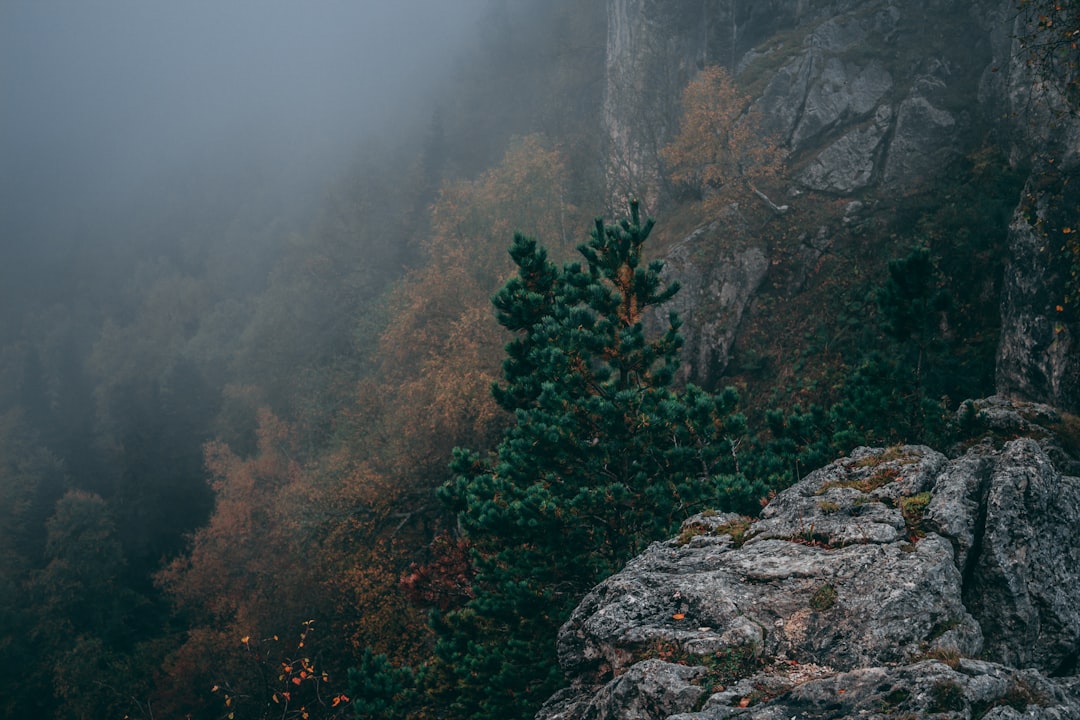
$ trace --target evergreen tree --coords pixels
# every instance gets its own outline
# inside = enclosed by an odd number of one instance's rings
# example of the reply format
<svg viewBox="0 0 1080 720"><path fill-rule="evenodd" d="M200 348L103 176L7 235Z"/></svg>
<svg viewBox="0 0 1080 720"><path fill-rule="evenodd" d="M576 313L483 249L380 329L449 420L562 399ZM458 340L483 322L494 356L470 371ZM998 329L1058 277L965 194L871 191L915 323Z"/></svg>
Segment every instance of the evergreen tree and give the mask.
<svg viewBox="0 0 1080 720"><path fill-rule="evenodd" d="M503 367L505 382L492 390L499 404L516 418L491 456L457 448L451 465L456 478L441 490L472 547L475 570L471 601L435 619L440 663L448 677L437 693L448 699L441 711L457 718L527 718L563 681L555 659L555 633L583 594L653 540L672 532L682 519L709 506L738 511L754 506L764 489L739 477L735 449L744 429L744 419L733 412L738 398L732 389L715 396L693 386L680 393L671 387L681 342L678 318L672 313L665 333L650 339L643 323L646 311L669 300L679 288L661 280L662 262L644 263L642 251L654 221L640 222L637 203L630 203L631 216L612 226L598 220L588 243L578 247L586 263L556 268L535 240L516 234L510 253L519 271L493 298L499 322L514 333Z"/></svg>
<svg viewBox="0 0 1080 720"><path fill-rule="evenodd" d="M941 330L944 314L952 304L929 249L920 245L901 258L888 261L888 277L871 295L877 311L876 332L880 333L879 346L856 357L845 374L837 399L827 408L812 404L806 412L799 406L788 412L774 408L765 413L769 436L753 450L749 467L752 474L778 487L786 486L859 445L882 445L900 443L940 443L944 436L949 408L944 396L955 376L941 370L949 358Z"/></svg>

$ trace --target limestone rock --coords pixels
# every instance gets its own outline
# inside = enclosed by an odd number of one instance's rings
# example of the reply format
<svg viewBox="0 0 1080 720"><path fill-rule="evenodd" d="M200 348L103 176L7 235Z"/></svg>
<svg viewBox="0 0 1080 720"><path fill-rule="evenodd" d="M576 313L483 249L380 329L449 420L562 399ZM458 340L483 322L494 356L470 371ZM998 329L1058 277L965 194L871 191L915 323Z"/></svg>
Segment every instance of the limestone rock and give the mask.
<svg viewBox="0 0 1080 720"><path fill-rule="evenodd" d="M765 251L758 245L747 242L747 232L737 208L730 208L723 218L697 230L675 245L665 257L665 273L668 278L679 281L682 288L675 298L652 316L651 321L663 325L673 309L685 323L682 332L685 341L680 372L683 378L692 377L695 382L707 383L719 376L727 366L731 349L743 315L751 298L765 277L769 264Z"/></svg>
<svg viewBox="0 0 1080 720"><path fill-rule="evenodd" d="M791 143L794 147L805 146L808 141L845 120L867 116L874 110L880 100L893 86L892 77L878 61L872 61L862 66L852 63L846 63L835 57L824 60L824 66L806 96L801 116L792 136Z"/></svg>
<svg viewBox="0 0 1080 720"><path fill-rule="evenodd" d="M1046 450L1061 447L1044 433L1055 413L1045 406L1015 405L996 397L971 409L987 426L1016 427L1027 421L1034 437L1001 438L992 433L951 459L927 447L863 448L810 475L772 500L756 520L729 514L703 514L688 520L678 538L653 545L586 596L559 633L557 654L573 684L542 709L537 719L621 718L707 720L731 717L761 718L886 716L1015 717L1080 718L1080 478L1062 474Z"/></svg>
<svg viewBox="0 0 1080 720"><path fill-rule="evenodd" d="M799 182L809 189L847 195L870 185L880 161L884 146L883 142L891 126L892 108L883 104L876 112L872 122L852 129L819 153L799 176Z"/></svg>
<svg viewBox="0 0 1080 720"><path fill-rule="evenodd" d="M1036 667L1057 675L1076 672L1080 641L1080 601L1075 592L1080 586L1080 478L1060 476L1035 440L1023 438L1008 443L1002 451L993 455L984 480L985 497L978 506L975 527L982 535L972 538L972 552L967 555L964 572L970 579L964 587L964 602L987 635L984 657L1017 667ZM927 509L933 528L933 507Z"/></svg>
<svg viewBox="0 0 1080 720"><path fill-rule="evenodd" d="M1025 199L1017 207L1009 227L1009 258L1005 268L1001 308L1002 330L997 353L996 388L998 393L1051 404L1074 413L1080 413L1080 323L1065 314L1064 300L1069 279L1062 249L1065 237L1061 229L1075 224L1075 208L1080 201L1080 191L1068 174L1058 174L1043 164L1033 170L1024 191Z"/></svg>
<svg viewBox="0 0 1080 720"><path fill-rule="evenodd" d="M667 720L719 720L738 717L747 720L787 720L791 718L917 718L932 717L1031 718L1059 719L1080 717L1080 697L1068 684L1050 680L1037 671L1012 669L990 663L960 658L954 666L932 660L907 665L864 668L802 683L780 696L742 709L720 702L706 704L702 711L669 716Z"/></svg>
<svg viewBox="0 0 1080 720"><path fill-rule="evenodd" d="M884 171L884 182L891 187L904 187L913 185L942 168L959 153L960 144L956 141L960 134L955 117L950 113L934 105L925 96L915 95L906 99L898 108L893 137Z"/></svg>
<svg viewBox="0 0 1080 720"><path fill-rule="evenodd" d="M844 60L842 56L853 47L866 43L874 29L871 21L856 12L827 20L809 32L803 43L803 50L781 68L765 89L759 106L766 117L770 129L778 133L790 147L797 150L808 147L825 132L844 122L856 121L870 115L884 96L893 86L893 78L881 63L874 59L861 63Z"/></svg>

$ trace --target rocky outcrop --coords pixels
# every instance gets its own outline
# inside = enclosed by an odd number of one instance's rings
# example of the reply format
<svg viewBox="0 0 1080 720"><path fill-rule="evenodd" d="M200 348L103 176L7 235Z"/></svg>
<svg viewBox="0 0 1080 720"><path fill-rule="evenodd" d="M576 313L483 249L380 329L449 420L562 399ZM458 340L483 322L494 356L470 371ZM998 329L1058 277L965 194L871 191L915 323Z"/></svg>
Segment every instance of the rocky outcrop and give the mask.
<svg viewBox="0 0 1080 720"><path fill-rule="evenodd" d="M699 515L686 522L678 538L654 545L587 595L558 635L558 657L572 684L542 708L537 720L718 720L722 718L989 717L1080 718L1080 478L1061 472L1076 469L1074 451L1052 433L1076 422L1043 405L1015 405L999 398L968 405L959 421L984 438L951 457L925 447L861 448L781 493L754 519L727 514Z"/></svg>
<svg viewBox="0 0 1080 720"><path fill-rule="evenodd" d="M809 3L804 0L756 0L750 3L725 0L673 3L668 0L608 0L604 102L604 124L609 140L607 178L614 204L621 207L629 195L639 197L650 212L658 190L658 149L668 142L677 127L681 93L687 82L705 65L723 65L732 70L744 55L779 30L830 11L835 3Z"/></svg>
<svg viewBox="0 0 1080 720"><path fill-rule="evenodd" d="M880 167L884 148L884 141L891 128L893 115L891 106L884 104L878 107L872 120L855 127L826 147L811 160L800 176L801 183L808 188L842 195L851 194L870 185L875 176L875 170Z"/></svg>
<svg viewBox="0 0 1080 720"><path fill-rule="evenodd" d="M665 256L665 276L680 283L682 289L672 300L654 313L651 320L663 327L670 311L676 311L684 323L682 333L685 343L681 352L680 379L692 378L699 383L715 382L724 371L744 312L768 271L769 262L763 247L751 242L745 223L737 208L731 206L718 221L695 231L672 247Z"/></svg>
<svg viewBox="0 0 1080 720"><path fill-rule="evenodd" d="M1064 251L1064 229L1077 230L1077 173L1080 169L1080 115L1069 83L1075 80L1075 64L1047 61L1038 51L1059 29L1039 27L1039 3L1030 3L1020 12L1014 0L937 0L908 4L893 0L764 0L744 3L716 0L677 4L666 0L609 0L604 120L609 133L608 176L613 204L620 207L628 195L641 198L647 211L656 210L663 171L658 153L677 127L680 91L701 67L718 63L734 71L745 87L759 94L755 106L788 151L793 194L805 190L852 198L892 198L923 188L953 162L987 143L1002 145L1015 165L1032 173L1009 228L1009 257L1002 284L1002 325L996 375L997 393L1080 412L1080 309L1064 300L1075 287ZM694 380L707 383L724 366L734 331L687 322L685 333L697 336L698 347L690 352ZM708 272L687 269L687 277Z"/></svg>
<svg viewBox="0 0 1080 720"><path fill-rule="evenodd" d="M791 55L767 85L759 104L771 127L792 150L798 184L810 189L847 196L875 185L891 191L909 189L937 173L968 146L971 114L958 108L974 105L980 71L990 60L984 36L971 18L956 8L940 7L928 14L925 7L883 1L862 3L838 11L816 26L809 26L798 49L778 47L775 51ZM932 43L926 39L944 31L952 35L952 42L963 40L967 49L962 57L948 50L947 43ZM921 58L905 57L912 47L921 45L931 53Z"/></svg>

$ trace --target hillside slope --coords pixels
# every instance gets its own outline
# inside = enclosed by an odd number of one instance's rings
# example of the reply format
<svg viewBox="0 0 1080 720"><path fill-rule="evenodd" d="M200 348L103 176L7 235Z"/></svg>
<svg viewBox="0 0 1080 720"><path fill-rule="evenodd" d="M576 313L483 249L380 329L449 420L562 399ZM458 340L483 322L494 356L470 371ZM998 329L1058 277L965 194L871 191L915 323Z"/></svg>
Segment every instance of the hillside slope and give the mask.
<svg viewBox="0 0 1080 720"><path fill-rule="evenodd" d="M1040 8L1005 0L903 4L886 0L753 3L706 2L693 7L654 0L609 2L606 119L612 155L611 190L651 199L661 218L678 195L667 179L659 150L678 130L679 92L700 67L717 63L730 67L789 156L787 181L769 192L789 211L778 216L749 195L718 217L698 214L679 201L679 229L670 237L672 268L688 286L706 288L686 305L690 377L706 384L741 382L756 390L754 371L767 364L784 376L800 353L820 369L829 365L829 352L806 341L823 327L834 345L847 339L842 321L868 321L861 296L885 275L885 260L926 245L956 301L952 314L941 321L974 381L964 391L977 396L996 391L1076 410L1080 407L1076 302L1066 302L1077 282L1069 274L1069 234L1080 213L1074 177L1080 164L1080 121L1075 100L1076 65L1045 54L1058 31L1039 22ZM1058 4L1058 25L1075 20L1076 8ZM775 372L759 374L776 384ZM954 408L963 393L949 397Z"/></svg>

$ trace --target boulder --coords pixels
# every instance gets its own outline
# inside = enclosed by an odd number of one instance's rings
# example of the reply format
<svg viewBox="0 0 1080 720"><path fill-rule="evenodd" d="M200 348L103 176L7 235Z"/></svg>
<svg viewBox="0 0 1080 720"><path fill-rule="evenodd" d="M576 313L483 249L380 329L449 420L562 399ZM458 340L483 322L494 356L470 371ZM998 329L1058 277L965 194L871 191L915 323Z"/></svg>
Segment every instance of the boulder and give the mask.
<svg viewBox="0 0 1080 720"><path fill-rule="evenodd" d="M538 720L610 718L708 720L738 716L751 718L907 716L1080 718L1080 478L1062 473L1052 457L1069 457L1051 431L1061 419L1052 409L995 398L966 407L963 418L978 440L948 456L926 447L860 448L777 495L756 518L709 512L687 520L678 538L656 543L587 595L558 634L557 655L572 685L540 710ZM1032 437L1016 437L1012 430L1026 424Z"/></svg>
<svg viewBox="0 0 1080 720"><path fill-rule="evenodd" d="M823 61L823 66L806 95L798 123L794 129L791 141L793 147L805 146L814 138L844 121L867 116L874 111L878 103L893 86L893 78L880 62L872 61L862 65L843 61L836 57L829 57Z"/></svg>
<svg viewBox="0 0 1080 720"><path fill-rule="evenodd" d="M915 94L905 99L899 106L884 170L884 182L891 188L911 188L943 168L950 161L959 155L963 144L959 142L961 134L956 118L949 112L936 106L926 97L921 94Z"/></svg>

